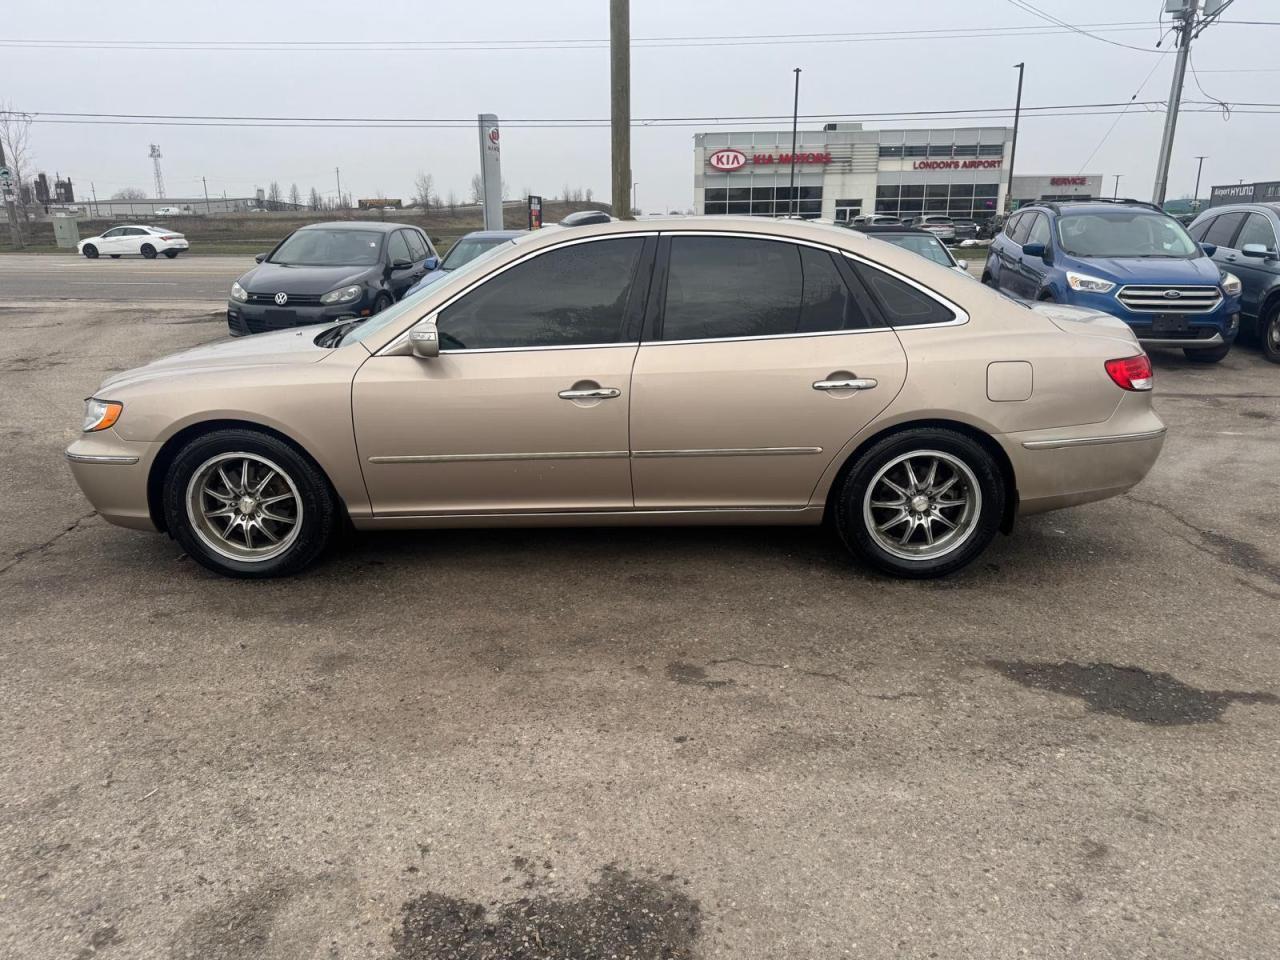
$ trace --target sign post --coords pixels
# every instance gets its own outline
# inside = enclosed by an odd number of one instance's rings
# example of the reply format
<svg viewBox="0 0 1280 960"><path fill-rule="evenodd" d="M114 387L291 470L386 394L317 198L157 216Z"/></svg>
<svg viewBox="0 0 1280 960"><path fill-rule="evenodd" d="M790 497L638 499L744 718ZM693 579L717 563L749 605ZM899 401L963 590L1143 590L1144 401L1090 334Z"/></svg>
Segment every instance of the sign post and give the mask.
<svg viewBox="0 0 1280 960"><path fill-rule="evenodd" d="M502 203L502 184L500 168L500 135L497 115L492 114L479 114L478 119L481 162L483 225L486 230L504 230Z"/></svg>
<svg viewBox="0 0 1280 960"><path fill-rule="evenodd" d="M528 204L528 230L533 231L542 228L542 200L541 196L531 195L527 198Z"/></svg>

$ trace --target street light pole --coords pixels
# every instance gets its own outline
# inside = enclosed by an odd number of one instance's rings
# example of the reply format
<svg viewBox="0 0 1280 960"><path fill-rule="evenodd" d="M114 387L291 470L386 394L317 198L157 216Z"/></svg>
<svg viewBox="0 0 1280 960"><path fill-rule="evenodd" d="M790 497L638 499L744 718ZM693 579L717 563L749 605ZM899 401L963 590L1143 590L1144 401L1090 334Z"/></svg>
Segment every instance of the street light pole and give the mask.
<svg viewBox="0 0 1280 960"><path fill-rule="evenodd" d="M1194 209L1197 213L1200 207L1199 204L1199 189L1203 165L1203 161L1207 158L1207 154L1203 156L1197 156L1198 164L1194 191L1192 200Z"/></svg>
<svg viewBox="0 0 1280 960"><path fill-rule="evenodd" d="M631 205L633 210L638 210L638 195L637 190L638 186L638 182L632 182L632 200Z"/></svg>
<svg viewBox="0 0 1280 960"><path fill-rule="evenodd" d="M1011 145L1005 208L1006 215L1013 210L1013 180L1020 119L1020 111L1022 95L1025 61L1014 65L1018 69L1019 73L1015 106L1015 114L1012 141Z"/></svg>
<svg viewBox="0 0 1280 960"><path fill-rule="evenodd" d="M798 125L798 96L801 68L797 67L794 71L795 77L795 88L793 106L793 124L790 167L790 180L788 216L794 215L796 209L795 205L796 201L795 173Z"/></svg>
<svg viewBox="0 0 1280 960"><path fill-rule="evenodd" d="M1114 182L1113 199L1118 199L1118 186L1119 182L1123 175L1113 175L1115 183Z"/></svg>
<svg viewBox="0 0 1280 960"><path fill-rule="evenodd" d="M206 202L206 215L211 212L207 188L207 177L201 176L205 200Z"/></svg>

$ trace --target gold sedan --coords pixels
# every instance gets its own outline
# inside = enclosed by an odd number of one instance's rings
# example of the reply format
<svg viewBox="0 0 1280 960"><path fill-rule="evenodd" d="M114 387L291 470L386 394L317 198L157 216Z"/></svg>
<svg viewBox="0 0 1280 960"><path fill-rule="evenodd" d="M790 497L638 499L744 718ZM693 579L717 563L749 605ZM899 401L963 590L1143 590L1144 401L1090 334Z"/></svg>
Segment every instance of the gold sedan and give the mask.
<svg viewBox="0 0 1280 960"><path fill-rule="evenodd" d="M98 512L114 524L169 533L199 563L230 576L265 577L295 573L317 559L344 520L361 529L590 524L833 524L853 554L883 571L906 577L936 577L964 567L1019 516L1113 496L1140 482L1160 453L1165 429L1151 408L1152 365L1122 321L1063 308L1032 309L917 255L852 231L799 221L714 218L548 228L502 245L372 319L259 335L197 348L109 378L87 402L82 436L66 452L77 481Z"/></svg>

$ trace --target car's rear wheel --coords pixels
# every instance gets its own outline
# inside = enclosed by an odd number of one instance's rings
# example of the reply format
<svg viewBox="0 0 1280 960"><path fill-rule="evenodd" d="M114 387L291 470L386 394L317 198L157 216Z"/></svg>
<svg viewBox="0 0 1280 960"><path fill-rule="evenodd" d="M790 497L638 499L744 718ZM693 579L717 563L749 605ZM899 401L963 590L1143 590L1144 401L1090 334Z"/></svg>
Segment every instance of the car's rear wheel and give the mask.
<svg viewBox="0 0 1280 960"><path fill-rule="evenodd" d="M164 254L167 258L172 259L176 258L180 251L171 249L172 250L165 250Z"/></svg>
<svg viewBox="0 0 1280 960"><path fill-rule="evenodd" d="M113 259L119 259L121 255L117 254L111 254L113 255L108 255Z"/></svg>
<svg viewBox="0 0 1280 960"><path fill-rule="evenodd" d="M237 578L267 578L297 573L315 560L329 543L336 525L336 498L327 480L313 462L279 438L247 429L217 430L194 439L177 454L166 475L164 507L168 530L191 557L214 572Z"/></svg>
<svg viewBox="0 0 1280 960"><path fill-rule="evenodd" d="M95 259L99 257L99 252L95 245L86 243L82 249L83 256L89 259Z"/></svg>
<svg viewBox="0 0 1280 960"><path fill-rule="evenodd" d="M140 247L140 252L143 257L149 259L154 259L156 256L156 250L151 244L145 243Z"/></svg>
<svg viewBox="0 0 1280 960"><path fill-rule="evenodd" d="M1007 495L1003 476L993 457L978 443L963 434L942 428L914 428L889 436L869 449L846 475L836 501L836 524L842 540L854 555L882 571L904 578L929 578L947 575L968 565L985 549L999 528Z"/></svg>
<svg viewBox="0 0 1280 960"><path fill-rule="evenodd" d="M1224 344L1215 348L1198 350L1184 349L1184 354L1188 361L1197 363L1210 364L1219 362L1227 356L1231 349L1231 344Z"/></svg>
<svg viewBox="0 0 1280 960"><path fill-rule="evenodd" d="M1273 363L1280 363L1280 301L1271 306L1259 324L1259 336L1263 357Z"/></svg>

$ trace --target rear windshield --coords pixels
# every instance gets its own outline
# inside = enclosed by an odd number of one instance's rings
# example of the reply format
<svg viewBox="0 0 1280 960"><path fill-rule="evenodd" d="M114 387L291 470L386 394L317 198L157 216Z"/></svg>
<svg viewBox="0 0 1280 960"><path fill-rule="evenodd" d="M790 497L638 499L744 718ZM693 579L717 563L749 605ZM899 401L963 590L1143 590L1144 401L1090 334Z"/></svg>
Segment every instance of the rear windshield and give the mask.
<svg viewBox="0 0 1280 960"><path fill-rule="evenodd" d="M270 256L268 262L276 264L302 266L337 265L372 265L378 261L382 234L376 231L325 229L304 229L296 232L287 238Z"/></svg>
<svg viewBox="0 0 1280 960"><path fill-rule="evenodd" d="M953 266L953 262L942 244L936 237L905 234L881 234L877 238L916 253L934 262L947 267Z"/></svg>
<svg viewBox="0 0 1280 960"><path fill-rule="evenodd" d="M1117 258L1193 258L1203 255L1183 226L1171 217L1156 212L1130 211L1110 211L1069 214L1058 217L1057 226L1059 244L1066 253L1080 257Z"/></svg>

